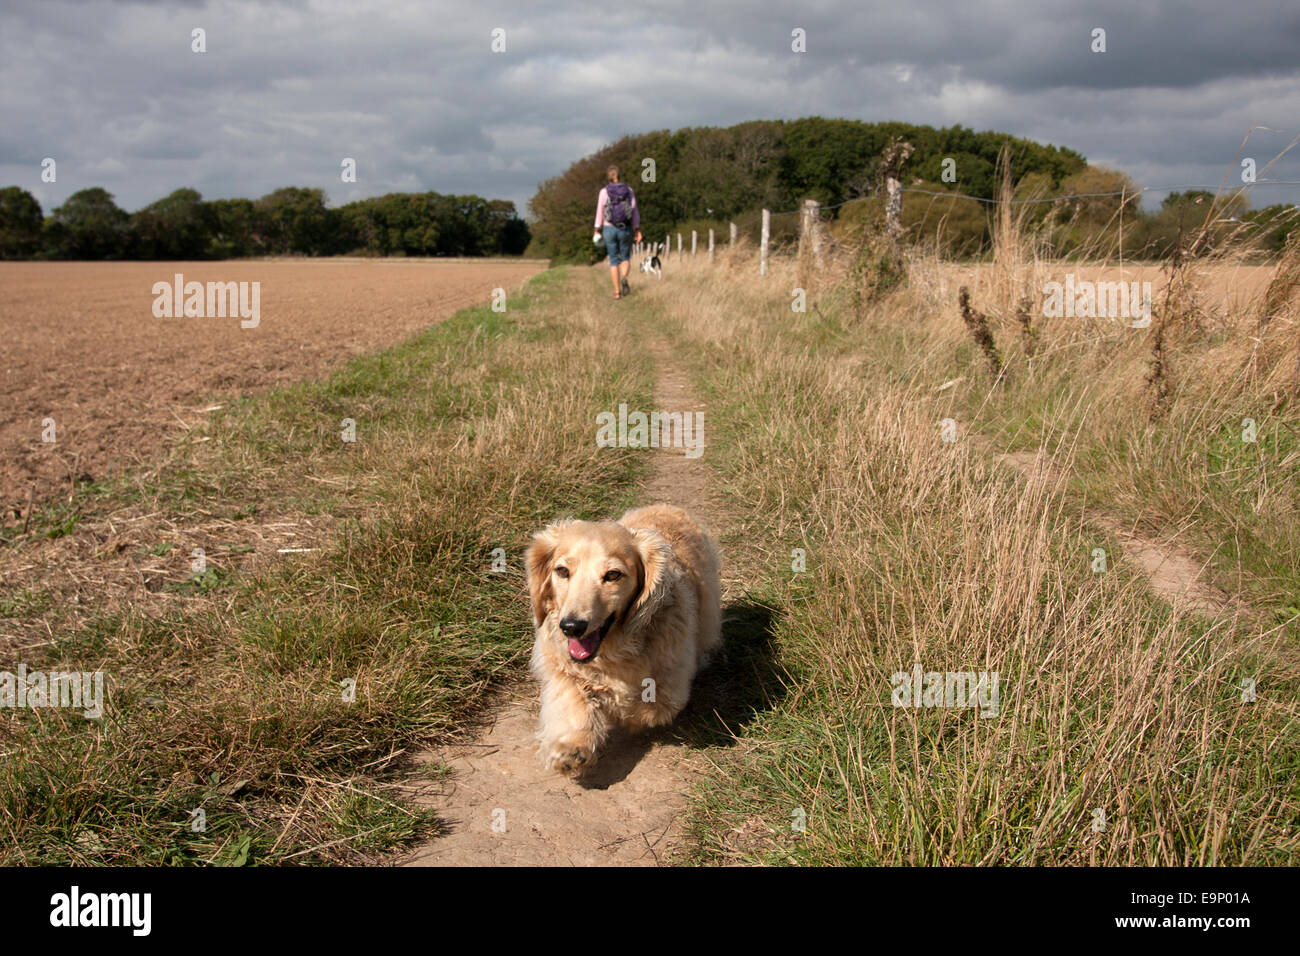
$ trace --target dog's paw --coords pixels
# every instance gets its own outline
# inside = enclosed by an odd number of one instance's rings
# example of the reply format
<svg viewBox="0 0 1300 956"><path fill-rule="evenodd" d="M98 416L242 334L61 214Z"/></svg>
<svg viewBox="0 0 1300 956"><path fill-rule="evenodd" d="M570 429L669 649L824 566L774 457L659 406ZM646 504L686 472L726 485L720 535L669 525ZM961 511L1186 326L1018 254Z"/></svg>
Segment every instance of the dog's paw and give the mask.
<svg viewBox="0 0 1300 956"><path fill-rule="evenodd" d="M648 729L670 725L674 722L683 708L682 705L660 699L657 703L644 704L629 715L628 722L639 729Z"/></svg>
<svg viewBox="0 0 1300 956"><path fill-rule="evenodd" d="M594 747L588 742L566 738L548 745L545 751L545 764L547 769L570 775L576 775L594 762Z"/></svg>

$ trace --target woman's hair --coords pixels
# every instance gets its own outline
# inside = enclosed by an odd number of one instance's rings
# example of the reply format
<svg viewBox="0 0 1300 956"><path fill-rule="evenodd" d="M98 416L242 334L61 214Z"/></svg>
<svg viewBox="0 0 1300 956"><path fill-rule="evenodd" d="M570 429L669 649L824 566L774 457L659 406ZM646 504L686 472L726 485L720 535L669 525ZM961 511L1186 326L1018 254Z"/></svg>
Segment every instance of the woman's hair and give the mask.
<svg viewBox="0 0 1300 956"><path fill-rule="evenodd" d="M620 171L618 165L610 165L607 169L607 179L610 183L618 181L620 175Z"/></svg>

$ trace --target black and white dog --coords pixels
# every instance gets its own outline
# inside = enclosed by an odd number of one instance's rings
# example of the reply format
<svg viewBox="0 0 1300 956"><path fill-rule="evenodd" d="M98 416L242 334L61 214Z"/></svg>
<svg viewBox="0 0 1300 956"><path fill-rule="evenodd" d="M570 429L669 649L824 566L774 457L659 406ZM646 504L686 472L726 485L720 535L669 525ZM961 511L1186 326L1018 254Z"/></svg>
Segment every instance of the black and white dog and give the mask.
<svg viewBox="0 0 1300 956"><path fill-rule="evenodd" d="M657 278L662 279L661 263L656 249L648 254L643 260L640 267L641 272L645 274L655 274Z"/></svg>

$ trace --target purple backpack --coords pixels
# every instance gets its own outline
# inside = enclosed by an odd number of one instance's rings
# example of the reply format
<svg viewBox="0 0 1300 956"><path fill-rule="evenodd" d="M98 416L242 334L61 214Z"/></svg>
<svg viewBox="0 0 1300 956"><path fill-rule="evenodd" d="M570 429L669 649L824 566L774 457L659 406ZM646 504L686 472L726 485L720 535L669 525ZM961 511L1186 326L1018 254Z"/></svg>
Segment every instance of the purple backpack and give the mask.
<svg viewBox="0 0 1300 956"><path fill-rule="evenodd" d="M632 212L633 194L631 188L622 182L612 182L605 187L607 200L605 210L605 222L615 226L627 226L632 220Z"/></svg>

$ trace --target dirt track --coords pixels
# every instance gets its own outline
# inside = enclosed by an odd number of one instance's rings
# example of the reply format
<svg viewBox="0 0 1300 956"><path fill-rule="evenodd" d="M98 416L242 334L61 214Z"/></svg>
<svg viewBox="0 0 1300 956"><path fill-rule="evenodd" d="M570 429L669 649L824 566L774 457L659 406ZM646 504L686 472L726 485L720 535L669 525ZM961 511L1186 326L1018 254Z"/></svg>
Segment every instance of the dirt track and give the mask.
<svg viewBox="0 0 1300 956"><path fill-rule="evenodd" d="M543 769L536 747L538 687L529 679L509 689L489 727L475 738L431 755L454 772L433 794L421 793L418 800L436 807L451 831L415 848L403 861L405 866L516 865L535 866L660 865L670 861L681 838L689 786L700 768L670 729L638 735L617 733L592 771L577 781ZM674 450L658 449L642 503L666 501L683 507L716 536L722 525L722 514L709 489L708 474L701 463ZM705 411L705 407L662 337L645 343L656 366L655 407L675 411ZM604 285L599 290L588 302L605 308ZM724 619L730 581L724 555Z"/></svg>
<svg viewBox="0 0 1300 956"><path fill-rule="evenodd" d="M4 371L0 387L5 413L0 422L0 508L6 520L14 520L32 488L37 503L69 488L73 477L98 479L131 462L146 460L174 433L199 415L205 403L320 374L359 354L390 345L468 305L488 301L496 286L512 291L547 264L539 260L260 260L252 261L164 263L0 263L0 357ZM260 282L260 321L256 328L241 328L240 318L155 318L153 285L180 272L187 281ZM42 420L55 419L56 443L42 443Z"/></svg>

